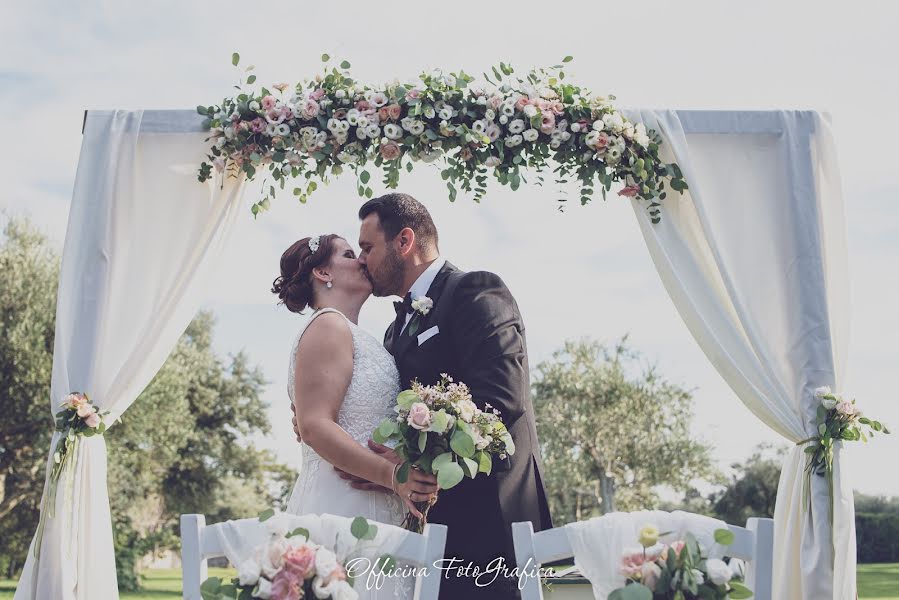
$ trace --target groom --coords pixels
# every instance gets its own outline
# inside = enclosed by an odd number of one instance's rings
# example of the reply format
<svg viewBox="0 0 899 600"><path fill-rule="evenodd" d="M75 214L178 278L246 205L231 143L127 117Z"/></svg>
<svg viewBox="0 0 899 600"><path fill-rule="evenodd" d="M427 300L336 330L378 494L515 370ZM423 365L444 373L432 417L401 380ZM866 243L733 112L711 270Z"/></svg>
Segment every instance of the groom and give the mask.
<svg viewBox="0 0 899 600"><path fill-rule="evenodd" d="M385 334L385 346L395 358L404 390L414 378L424 385L436 384L443 372L470 387L474 402L484 411L486 403L497 408L513 439L516 450L504 463L496 461L489 477L481 474L439 494L439 501L430 510L428 521L448 525L446 556L444 567L440 598L456 600L474 598L506 599L519 598L511 530L512 522L531 521L536 532L552 527L541 475L542 467L531 400L525 328L515 300L500 278L489 272L462 272L439 255L437 230L426 208L409 194L392 193L368 201L360 208L360 262L366 268L376 296L399 296L397 315ZM433 308L410 324L415 313L411 302L427 296L433 303ZM370 442L376 452L390 452ZM482 575L477 579L473 568L478 567Z"/></svg>

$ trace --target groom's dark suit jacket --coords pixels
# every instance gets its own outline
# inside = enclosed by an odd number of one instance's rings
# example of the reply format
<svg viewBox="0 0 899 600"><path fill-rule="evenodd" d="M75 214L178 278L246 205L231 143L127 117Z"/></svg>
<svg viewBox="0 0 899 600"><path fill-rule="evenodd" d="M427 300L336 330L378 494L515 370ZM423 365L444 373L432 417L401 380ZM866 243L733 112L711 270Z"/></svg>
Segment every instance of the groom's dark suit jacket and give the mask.
<svg viewBox="0 0 899 600"><path fill-rule="evenodd" d="M393 323L385 334L385 345L396 360L404 390L414 378L426 385L434 384L446 373L469 386L475 403L483 410L486 402L498 409L513 439L516 451L503 465L494 459L494 471L488 477L481 473L474 479L466 478L454 488L440 491L438 503L430 510L428 521L449 526L445 558L457 557L462 560L456 567L466 567L470 560L484 571L498 557L502 557L510 573L515 566L511 524L518 521L531 521L536 532L552 526L541 475L542 467L530 394L529 373L524 324L513 296L498 275L486 272L463 272L447 262L435 278L427 294L435 306L421 321L413 336L408 330L396 338ZM496 579L489 587L475 587L472 577L457 577L451 572L449 578L442 579L440 598L458 600L473 598L505 599L518 597L518 579L490 573L481 577L481 584ZM436 325L440 332L419 344L417 337Z"/></svg>

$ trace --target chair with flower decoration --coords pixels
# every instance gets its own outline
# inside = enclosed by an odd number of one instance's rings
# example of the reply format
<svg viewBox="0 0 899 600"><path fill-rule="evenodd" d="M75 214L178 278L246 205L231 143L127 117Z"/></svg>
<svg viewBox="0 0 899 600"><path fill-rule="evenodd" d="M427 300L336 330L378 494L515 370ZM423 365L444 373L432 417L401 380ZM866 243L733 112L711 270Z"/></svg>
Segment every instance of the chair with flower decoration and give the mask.
<svg viewBox="0 0 899 600"><path fill-rule="evenodd" d="M216 531L222 524L206 525L205 516L200 514L183 514L180 519L182 554L183 596L184 600L202 600L201 585L208 577L208 559L225 556ZM397 561L416 567L416 581L413 600L437 600L440 586L440 571L436 569L418 569L417 567L428 567L443 558L448 527L437 524L426 524L423 534L407 531L398 548L392 555Z"/></svg>
<svg viewBox="0 0 899 600"><path fill-rule="evenodd" d="M772 560L773 548L774 520L766 518L749 518L745 527L728 525L728 529L734 534L734 542L728 546L727 555L747 562L745 584L754 592L753 600L772 600L773 565ZM534 533L532 522L514 522L512 526L516 564L536 569L544 564L574 557L564 526ZM544 600L543 586L539 577L523 577L522 600Z"/></svg>

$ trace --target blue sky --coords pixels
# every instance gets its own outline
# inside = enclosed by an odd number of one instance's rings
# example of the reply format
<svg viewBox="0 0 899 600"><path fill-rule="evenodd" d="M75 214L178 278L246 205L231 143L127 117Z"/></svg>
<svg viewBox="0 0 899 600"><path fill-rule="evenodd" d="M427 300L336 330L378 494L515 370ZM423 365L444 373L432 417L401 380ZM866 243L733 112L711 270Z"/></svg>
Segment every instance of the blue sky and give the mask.
<svg viewBox="0 0 899 600"><path fill-rule="evenodd" d="M419 71L439 66L478 74L500 59L521 68L553 64L568 53L576 57L568 73L596 93L615 93L621 107L728 108L815 108L832 113L843 182L850 256L852 332L846 389L854 393L867 411L899 427L892 375L899 356L894 336L899 333L897 263L899 256L899 172L895 167L899 122L892 118L899 96L893 61L899 50L893 29L899 9L886 2L855 2L851 8L820 3L614 2L568 3L552 10L468 1L429 5L382 1L368 7L287 2L256 6L228 0L214 3L147 2L17 3L0 24L0 117L6 137L0 162L0 210L31 216L61 249L80 142L82 111L87 108L187 108L212 103L229 93L236 78L228 57L235 50L255 66L260 82L295 81L316 73L322 51L351 61L357 78L370 81L415 77ZM493 186L480 207L463 198L451 205L437 174L422 168L403 178L401 188L428 203L440 229L444 254L461 267L499 272L516 295L527 323L532 365L545 358L567 338L589 335L610 342L626 334L668 377L696 389L696 433L714 445L722 465L744 459L757 442L778 440L741 405L708 363L682 323L654 271L628 204L613 200L557 212L555 190L528 187L515 193ZM336 231L355 241L357 196L348 178L319 191L305 207L285 195L256 223L247 212L207 306L219 316L216 345L224 353L245 349L268 376L273 435L261 442L295 465L299 458L289 430L286 385L287 352L300 320L275 304L267 290L277 272L278 256L292 241L313 232ZM899 478L881 466L899 453L899 434L846 452L858 490L899 495ZM390 302L375 299L364 308L361 324L378 337L390 319Z"/></svg>

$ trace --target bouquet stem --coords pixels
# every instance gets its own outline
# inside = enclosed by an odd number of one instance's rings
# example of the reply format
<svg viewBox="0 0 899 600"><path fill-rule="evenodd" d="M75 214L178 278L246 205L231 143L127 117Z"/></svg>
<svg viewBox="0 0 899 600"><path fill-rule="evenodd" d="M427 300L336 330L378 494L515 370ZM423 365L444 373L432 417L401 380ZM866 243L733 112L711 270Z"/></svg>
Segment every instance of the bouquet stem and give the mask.
<svg viewBox="0 0 899 600"><path fill-rule="evenodd" d="M421 520L411 512L407 512L406 516L401 526L405 529L411 531L421 534L427 522L427 517L431 507L438 501L436 496L429 501L425 502L414 502L414 504L422 515Z"/></svg>

